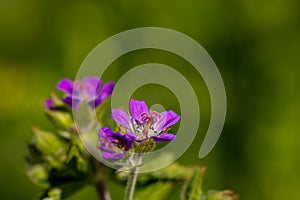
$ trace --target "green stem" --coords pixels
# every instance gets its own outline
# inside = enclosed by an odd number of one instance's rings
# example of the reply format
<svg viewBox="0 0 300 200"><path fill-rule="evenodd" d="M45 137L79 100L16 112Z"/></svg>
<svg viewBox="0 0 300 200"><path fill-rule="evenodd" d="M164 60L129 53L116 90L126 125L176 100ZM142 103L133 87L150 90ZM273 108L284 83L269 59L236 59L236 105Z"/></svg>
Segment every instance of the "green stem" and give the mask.
<svg viewBox="0 0 300 200"><path fill-rule="evenodd" d="M138 167L137 167L129 174L127 182L127 186L126 187L124 200L133 200L134 193L136 184L137 178Z"/></svg>

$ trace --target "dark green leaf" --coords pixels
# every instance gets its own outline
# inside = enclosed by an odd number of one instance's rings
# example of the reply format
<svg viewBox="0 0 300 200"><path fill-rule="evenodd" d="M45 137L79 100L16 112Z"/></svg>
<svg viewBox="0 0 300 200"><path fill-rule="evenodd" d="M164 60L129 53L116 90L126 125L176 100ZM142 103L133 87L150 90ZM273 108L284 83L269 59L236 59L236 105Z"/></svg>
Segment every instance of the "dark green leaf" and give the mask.
<svg viewBox="0 0 300 200"><path fill-rule="evenodd" d="M67 159L67 163L72 166L72 165L76 165L75 166L78 171L84 172L87 172L88 168L88 166L87 162L83 157L80 152L78 147L75 145L73 145L69 152Z"/></svg>

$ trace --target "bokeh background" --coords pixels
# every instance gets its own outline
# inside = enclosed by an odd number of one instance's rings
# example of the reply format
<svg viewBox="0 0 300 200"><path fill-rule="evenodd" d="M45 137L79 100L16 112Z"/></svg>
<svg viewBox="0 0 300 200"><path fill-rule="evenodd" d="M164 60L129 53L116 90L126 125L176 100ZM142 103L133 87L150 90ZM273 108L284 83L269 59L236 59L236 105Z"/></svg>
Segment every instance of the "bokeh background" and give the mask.
<svg viewBox="0 0 300 200"><path fill-rule="evenodd" d="M39 190L28 181L24 174L24 157L26 149L25 142L31 137L30 129L33 124L46 129L51 127L43 115L42 102L55 88L56 83L63 77L74 78L84 58L96 45L110 36L128 29L146 26L156 26L169 28L185 33L199 42L209 53L217 65L223 77L228 97L228 110L226 123L220 139L213 151L204 160L199 160L197 156L201 140L209 122L209 99L206 87L200 76L194 74L191 66L174 55L159 51L149 50L134 52L124 56L114 62L104 78L116 80L127 70L138 64L156 61L173 66L190 80L201 102L202 120L198 138L179 161L188 165L199 163L208 167L204 185L205 189L211 188L222 189L231 188L239 194L240 199L247 200L260 199L265 200L300 199L300 127L299 123L300 99L299 87L300 83L300 0L259 0L161 1L156 0L148 1L104 1L88 0L84 1L32 0L0 0L0 7L0 177L0 199L32 199ZM159 92L168 90L157 86L145 86L137 91L135 95L147 98L151 101L159 100L164 101ZM95 189L87 187L69 199L76 200L85 198L96 199ZM110 184L114 199L120 199L123 191L120 185ZM168 105L178 111L178 103L174 100Z"/></svg>

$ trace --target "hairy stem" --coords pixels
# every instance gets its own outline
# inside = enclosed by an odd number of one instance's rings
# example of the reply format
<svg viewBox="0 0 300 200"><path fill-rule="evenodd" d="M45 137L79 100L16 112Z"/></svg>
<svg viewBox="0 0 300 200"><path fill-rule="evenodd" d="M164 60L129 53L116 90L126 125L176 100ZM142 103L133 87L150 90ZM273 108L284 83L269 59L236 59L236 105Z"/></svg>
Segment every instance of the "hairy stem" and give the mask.
<svg viewBox="0 0 300 200"><path fill-rule="evenodd" d="M130 174L128 177L127 184L125 192L125 195L124 200L133 200L134 193L136 184L138 171L138 167L136 167Z"/></svg>

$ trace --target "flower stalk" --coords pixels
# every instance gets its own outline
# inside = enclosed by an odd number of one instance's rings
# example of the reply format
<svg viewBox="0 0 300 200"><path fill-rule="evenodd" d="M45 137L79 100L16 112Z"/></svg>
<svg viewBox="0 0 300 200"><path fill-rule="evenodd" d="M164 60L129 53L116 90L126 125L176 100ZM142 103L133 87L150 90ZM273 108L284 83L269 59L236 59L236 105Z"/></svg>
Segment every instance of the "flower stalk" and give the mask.
<svg viewBox="0 0 300 200"><path fill-rule="evenodd" d="M138 173L139 167L141 167L143 164L142 158L142 154L133 154L129 159L129 163L131 166L131 171L129 175L128 174L127 184L126 186L124 200L133 200L134 193L136 185Z"/></svg>
<svg viewBox="0 0 300 200"><path fill-rule="evenodd" d="M129 174L126 187L125 192L124 200L133 200L134 193L136 185L137 178L138 174L138 167L137 167L133 169L133 171Z"/></svg>

